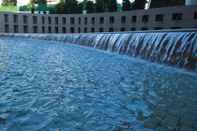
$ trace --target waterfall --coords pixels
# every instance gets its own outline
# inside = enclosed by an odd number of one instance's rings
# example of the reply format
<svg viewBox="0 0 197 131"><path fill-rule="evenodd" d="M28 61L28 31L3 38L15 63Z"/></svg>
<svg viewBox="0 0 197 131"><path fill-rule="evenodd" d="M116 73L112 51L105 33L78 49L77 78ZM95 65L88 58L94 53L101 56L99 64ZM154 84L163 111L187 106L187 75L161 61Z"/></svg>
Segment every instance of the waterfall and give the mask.
<svg viewBox="0 0 197 131"><path fill-rule="evenodd" d="M192 70L196 70L197 64L197 33L195 32L159 32L155 33L117 33L111 34L107 33L99 34L78 34L72 35L72 34L61 36L63 41L66 42L88 46L95 48L127 55L135 57L137 57L148 60L153 62L164 63L171 65L174 65L178 67L185 68Z"/></svg>
<svg viewBox="0 0 197 131"><path fill-rule="evenodd" d="M48 40L52 40L61 41L67 43L77 44L91 47L99 49L126 55L134 57L138 57L144 59L154 62L163 63L170 65L173 65L177 67L184 68L197 72L197 32L127 32L123 33L100 33L68 34L28 34L22 35L27 37L44 39ZM16 36L16 34L11 34ZM19 35L19 36L22 34L17 34Z"/></svg>

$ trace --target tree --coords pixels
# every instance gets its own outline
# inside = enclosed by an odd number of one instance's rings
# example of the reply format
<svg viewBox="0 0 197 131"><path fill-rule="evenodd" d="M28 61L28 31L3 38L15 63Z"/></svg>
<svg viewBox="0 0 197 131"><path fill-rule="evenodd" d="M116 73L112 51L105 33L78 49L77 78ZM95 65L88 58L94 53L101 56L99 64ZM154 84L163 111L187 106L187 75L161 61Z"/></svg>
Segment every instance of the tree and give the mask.
<svg viewBox="0 0 197 131"><path fill-rule="evenodd" d="M97 12L109 12L107 11L112 12L118 11L117 10L117 1L115 0L96 0L96 5L95 3L96 11Z"/></svg>
<svg viewBox="0 0 197 131"><path fill-rule="evenodd" d="M66 13L72 14L75 13L79 13L78 6L78 1L76 0L65 0L65 7Z"/></svg>
<svg viewBox="0 0 197 131"><path fill-rule="evenodd" d="M136 0L133 2L132 9L144 9L145 8L145 4L148 2L145 0ZM157 0L157 1L158 1L159 0Z"/></svg>
<svg viewBox="0 0 197 131"><path fill-rule="evenodd" d="M157 8L164 7L169 5L169 0L151 0L150 8Z"/></svg>
<svg viewBox="0 0 197 131"><path fill-rule="evenodd" d="M116 12L117 10L117 1L115 0L108 0L108 11L111 12Z"/></svg>
<svg viewBox="0 0 197 131"><path fill-rule="evenodd" d="M51 11L51 13L62 14L66 13L65 12L65 2L62 0L56 5L55 4L54 11Z"/></svg>
<svg viewBox="0 0 197 131"><path fill-rule="evenodd" d="M76 0L64 0L66 1L62 0L59 2L61 3L58 3L55 7L55 13L65 13L69 14L67 13L71 14L75 13L79 13L78 5L78 1Z"/></svg>
<svg viewBox="0 0 197 131"><path fill-rule="evenodd" d="M95 4L91 1L87 1L86 5L86 9L87 13L91 13L95 12Z"/></svg>
<svg viewBox="0 0 197 131"><path fill-rule="evenodd" d="M132 8L130 0L123 0L122 7L123 12L124 11L128 11L131 10L131 6Z"/></svg>
<svg viewBox="0 0 197 131"><path fill-rule="evenodd" d="M30 3L31 13L34 13L35 11L35 0L30 0Z"/></svg>
<svg viewBox="0 0 197 131"><path fill-rule="evenodd" d="M39 4L43 4L46 5L47 4L47 0L37 0L38 5Z"/></svg>
<svg viewBox="0 0 197 131"><path fill-rule="evenodd" d="M152 0L150 6L150 8L158 8L162 7L177 6L184 5L185 4L185 0Z"/></svg>
<svg viewBox="0 0 197 131"><path fill-rule="evenodd" d="M96 12L104 12L105 10L105 2L104 1L106 0L96 0Z"/></svg>
<svg viewBox="0 0 197 131"><path fill-rule="evenodd" d="M85 0L83 1L82 2L78 4L78 9L81 13L84 9L85 11L86 9L87 13L91 13L95 12L95 5L93 1Z"/></svg>
<svg viewBox="0 0 197 131"><path fill-rule="evenodd" d="M6 6L9 5L16 5L17 1L15 0L3 0L2 5Z"/></svg>
<svg viewBox="0 0 197 131"><path fill-rule="evenodd" d="M40 11L47 11L47 1L45 0L38 0L36 1L38 5L37 9Z"/></svg>

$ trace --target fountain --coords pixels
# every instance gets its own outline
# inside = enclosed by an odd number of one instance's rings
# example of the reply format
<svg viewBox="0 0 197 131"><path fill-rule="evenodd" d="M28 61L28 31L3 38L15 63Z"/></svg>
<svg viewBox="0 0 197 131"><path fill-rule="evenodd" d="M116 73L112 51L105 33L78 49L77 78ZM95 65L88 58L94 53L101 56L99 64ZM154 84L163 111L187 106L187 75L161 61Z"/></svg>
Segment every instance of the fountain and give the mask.
<svg viewBox="0 0 197 131"><path fill-rule="evenodd" d="M41 130L45 131L50 130L71 130L76 131L81 130L90 131L94 130L98 131L131 130L135 131L140 130L153 131L166 130L197 131L197 113L196 109L197 105L197 78L195 73L148 62L150 61L169 64L174 66L186 68L196 72L197 40L197 33L192 31L178 32L165 32L139 32L79 34L2 34L0 38L0 124L1 131L10 131L27 130L34 131ZM141 60L137 58L129 58L123 55L142 58L149 61ZM98 50L99 49L114 53L107 53ZM95 49L87 48L78 45L91 47ZM123 54L118 56L116 53Z"/></svg>
<svg viewBox="0 0 197 131"><path fill-rule="evenodd" d="M197 55L197 32L193 31L173 32L164 31L160 32L136 32L114 33L95 33L73 34L38 34L10 34L16 36L23 36L48 40L52 40L61 41L67 43L77 44L91 47L99 49L126 55L134 57L138 57L144 59L154 62L163 63L176 66L176 67L185 68L189 70L197 71L196 59Z"/></svg>

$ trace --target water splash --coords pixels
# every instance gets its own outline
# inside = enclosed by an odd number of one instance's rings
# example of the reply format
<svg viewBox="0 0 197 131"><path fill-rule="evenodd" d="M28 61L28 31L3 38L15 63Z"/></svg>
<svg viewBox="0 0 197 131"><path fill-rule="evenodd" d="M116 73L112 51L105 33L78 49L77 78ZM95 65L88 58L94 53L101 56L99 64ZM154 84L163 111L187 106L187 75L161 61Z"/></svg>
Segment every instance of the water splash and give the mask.
<svg viewBox="0 0 197 131"><path fill-rule="evenodd" d="M169 65L173 65L177 67L184 68L197 72L197 32L157 32L153 33L137 32L135 33L104 33L86 34L65 34L67 35L59 34L34 34L36 35L31 34L21 35L11 34L17 36L23 36L48 40L62 41L66 43L78 44L80 45L87 46L108 51L112 52L116 52L120 54L123 54L148 60L153 62L164 63Z"/></svg>

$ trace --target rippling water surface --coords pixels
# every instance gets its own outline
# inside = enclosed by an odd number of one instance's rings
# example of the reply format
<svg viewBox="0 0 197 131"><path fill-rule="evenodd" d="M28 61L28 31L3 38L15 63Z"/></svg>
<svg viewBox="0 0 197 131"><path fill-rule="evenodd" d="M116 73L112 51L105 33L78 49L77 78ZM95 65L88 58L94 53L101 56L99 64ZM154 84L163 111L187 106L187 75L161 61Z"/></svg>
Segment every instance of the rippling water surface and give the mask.
<svg viewBox="0 0 197 131"><path fill-rule="evenodd" d="M0 131L79 131L108 131L113 130L132 131L145 131L171 128L179 130L183 128L188 129L197 130L197 75L172 68L159 65L110 53L106 53L96 50L62 43L18 38L0 37ZM158 118L156 122L154 120Z"/></svg>

